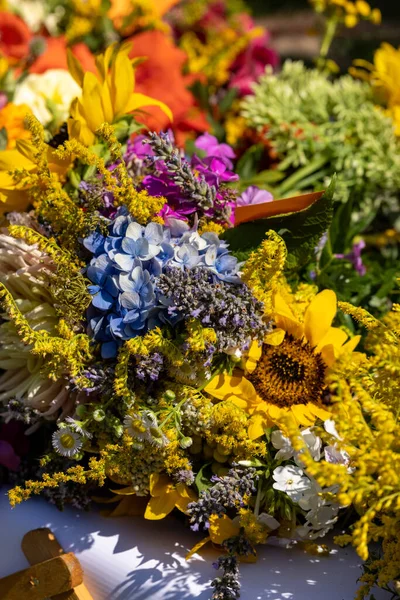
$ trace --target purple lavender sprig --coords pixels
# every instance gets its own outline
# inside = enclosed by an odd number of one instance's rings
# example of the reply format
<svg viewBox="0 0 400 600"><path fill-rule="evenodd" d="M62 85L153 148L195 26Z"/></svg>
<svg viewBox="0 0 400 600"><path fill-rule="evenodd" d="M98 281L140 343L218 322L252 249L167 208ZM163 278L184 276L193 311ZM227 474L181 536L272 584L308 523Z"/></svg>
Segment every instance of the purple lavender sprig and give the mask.
<svg viewBox="0 0 400 600"><path fill-rule="evenodd" d="M223 477L213 476L211 480L215 484L210 489L201 491L199 498L196 502L193 502L188 505L187 513L192 531L197 531L201 528L208 530L210 524L209 520L212 515L222 516L230 509L234 509L245 506L244 498L251 495L256 491L254 485L256 478L256 470L253 468L246 469L235 466Z"/></svg>
<svg viewBox="0 0 400 600"><path fill-rule="evenodd" d="M237 557L231 554L229 555L219 557L213 565L216 569L221 569L223 572L222 576L215 578L211 583L211 585L214 589L212 597L212 600L235 600L240 598L239 568Z"/></svg>
<svg viewBox="0 0 400 600"><path fill-rule="evenodd" d="M181 157L179 150L173 145L167 133L160 133L150 132L148 142L154 153L153 161L161 160L164 161L168 171L172 174L172 178L175 184L203 210L207 210L213 207L217 193L215 186L210 186L206 181L203 175L198 178L195 176L191 167L187 161Z"/></svg>

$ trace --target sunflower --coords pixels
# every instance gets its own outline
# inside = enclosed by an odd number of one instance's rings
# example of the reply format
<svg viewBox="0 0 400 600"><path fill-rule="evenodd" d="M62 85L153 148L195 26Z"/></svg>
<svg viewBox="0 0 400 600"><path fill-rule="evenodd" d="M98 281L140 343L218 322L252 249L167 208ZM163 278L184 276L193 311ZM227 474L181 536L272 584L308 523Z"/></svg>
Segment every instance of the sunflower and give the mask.
<svg viewBox="0 0 400 600"><path fill-rule="evenodd" d="M278 293L274 296L273 311L273 318L276 328L266 337L262 346L252 343L243 371L235 371L233 375L221 374L212 379L204 390L219 400L230 400L250 414L249 435L251 439L255 439L263 434L265 427L274 424L282 424L288 416L292 416L299 425L310 426L319 418L324 420L331 416L324 406L327 401L326 373L342 352L351 353L359 342L360 336L356 336L349 340L347 334L343 330L331 326L337 310L336 294L330 290L324 290L313 298L306 309L302 321L297 317L284 298Z"/></svg>

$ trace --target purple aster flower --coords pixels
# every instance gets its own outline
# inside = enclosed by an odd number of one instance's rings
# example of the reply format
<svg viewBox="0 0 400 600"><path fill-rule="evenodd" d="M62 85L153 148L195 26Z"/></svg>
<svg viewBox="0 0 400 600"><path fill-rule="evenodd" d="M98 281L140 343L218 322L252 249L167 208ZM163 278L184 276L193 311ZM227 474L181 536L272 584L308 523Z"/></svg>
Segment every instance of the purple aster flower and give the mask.
<svg viewBox="0 0 400 600"><path fill-rule="evenodd" d="M361 240L353 244L352 252L345 254L340 253L338 254L334 254L335 258L348 260L352 263L354 268L360 276L365 276L367 269L363 263L361 254L366 245L364 240Z"/></svg>
<svg viewBox="0 0 400 600"><path fill-rule="evenodd" d="M233 162L229 159L234 159L236 156L232 148L227 144L223 143L219 143L216 137L208 133L205 133L196 140L195 144L196 148L203 150L206 154L207 157L216 157L221 159L226 165L229 169L233 169Z"/></svg>
<svg viewBox="0 0 400 600"><path fill-rule="evenodd" d="M261 189L253 184L247 188L237 200L237 206L243 206L266 203L273 201L273 196L269 191Z"/></svg>

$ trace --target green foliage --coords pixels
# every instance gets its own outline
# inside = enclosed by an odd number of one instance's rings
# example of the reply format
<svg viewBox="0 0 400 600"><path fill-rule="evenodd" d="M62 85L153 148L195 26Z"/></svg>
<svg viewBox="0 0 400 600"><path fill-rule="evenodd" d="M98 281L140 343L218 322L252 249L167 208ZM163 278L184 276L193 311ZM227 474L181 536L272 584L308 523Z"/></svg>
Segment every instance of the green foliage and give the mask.
<svg viewBox="0 0 400 600"><path fill-rule="evenodd" d="M244 223L232 229L228 230L221 236L229 242L231 250L243 259L259 246L265 237L265 233L269 230L274 230L284 239L288 252L286 267L290 270L299 269L313 257L314 250L322 236L328 229L332 218L333 206L333 199L336 178L334 178L323 196L308 208L297 212Z"/></svg>
<svg viewBox="0 0 400 600"><path fill-rule="evenodd" d="M346 75L332 82L322 73L314 69L308 69L300 62L286 61L281 72L275 75L268 71L255 87L255 95L244 100L242 112L252 126L265 133L281 161L278 169L289 176L275 191L275 198L286 194L293 195L300 190L324 188L332 173L337 173L337 201L344 203L352 201L351 221L364 227L364 220L371 220L381 206L395 214L399 209L400 171L400 144L394 133L393 123L380 108L375 106L370 86Z"/></svg>

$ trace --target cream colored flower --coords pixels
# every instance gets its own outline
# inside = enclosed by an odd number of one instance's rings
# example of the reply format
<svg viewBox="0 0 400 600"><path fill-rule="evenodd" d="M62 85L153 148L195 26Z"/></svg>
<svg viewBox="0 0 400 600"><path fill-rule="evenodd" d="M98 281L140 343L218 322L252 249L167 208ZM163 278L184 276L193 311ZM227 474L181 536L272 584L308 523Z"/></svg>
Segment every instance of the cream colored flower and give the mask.
<svg viewBox="0 0 400 600"><path fill-rule="evenodd" d="M29 74L16 89L14 100L15 105L25 104L29 106L36 117L45 127L54 120L60 124L68 118L71 102L77 97L81 95L81 89L67 70L59 69L51 69L42 74Z"/></svg>

